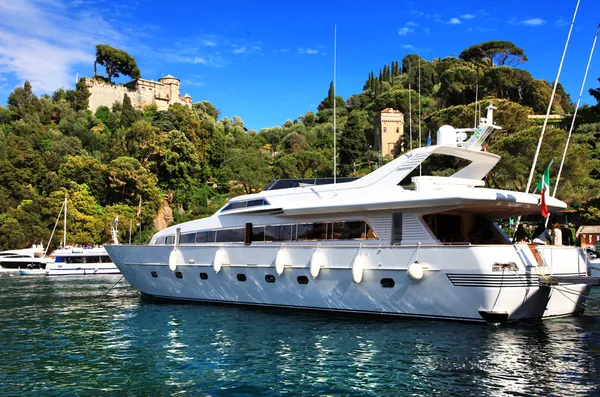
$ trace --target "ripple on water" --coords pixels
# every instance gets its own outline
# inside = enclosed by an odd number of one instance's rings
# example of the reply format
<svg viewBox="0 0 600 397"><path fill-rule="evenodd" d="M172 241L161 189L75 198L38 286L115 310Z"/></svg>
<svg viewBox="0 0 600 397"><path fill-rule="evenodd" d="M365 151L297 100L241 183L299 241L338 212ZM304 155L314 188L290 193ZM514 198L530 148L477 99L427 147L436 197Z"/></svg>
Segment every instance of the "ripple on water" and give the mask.
<svg viewBox="0 0 600 397"><path fill-rule="evenodd" d="M587 316L499 327L429 321L366 319L267 311L225 306L158 304L145 302L125 283L118 284L108 297L103 294L119 279L112 277L59 279L16 277L0 277L0 328L3 340L0 362L0 395L37 395L209 395L213 396L338 395L376 396L391 395L594 395L600 376L599 304L591 301Z"/></svg>

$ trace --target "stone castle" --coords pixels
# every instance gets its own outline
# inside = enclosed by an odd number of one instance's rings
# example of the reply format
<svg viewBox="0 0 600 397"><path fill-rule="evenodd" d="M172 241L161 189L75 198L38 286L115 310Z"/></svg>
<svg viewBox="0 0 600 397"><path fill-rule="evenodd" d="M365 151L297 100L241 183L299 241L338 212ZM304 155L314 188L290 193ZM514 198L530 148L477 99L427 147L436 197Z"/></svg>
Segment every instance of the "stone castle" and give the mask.
<svg viewBox="0 0 600 397"><path fill-rule="evenodd" d="M157 81L142 79L137 79L130 82L125 85L110 84L103 81L90 78L85 78L85 85L91 94L89 101L89 109L95 111L98 107L103 106L112 107L114 102L122 102L125 93L131 100L132 106L137 109L142 109L146 106L156 104L159 110L167 110L170 105L177 103L191 107L192 105L192 97L187 94L180 96L180 80L174 76L166 75Z"/></svg>
<svg viewBox="0 0 600 397"><path fill-rule="evenodd" d="M404 134L404 114L397 110L390 108L385 108L374 118L374 137L375 149L380 153L382 157L389 156L395 157L403 151L402 139L401 139Z"/></svg>

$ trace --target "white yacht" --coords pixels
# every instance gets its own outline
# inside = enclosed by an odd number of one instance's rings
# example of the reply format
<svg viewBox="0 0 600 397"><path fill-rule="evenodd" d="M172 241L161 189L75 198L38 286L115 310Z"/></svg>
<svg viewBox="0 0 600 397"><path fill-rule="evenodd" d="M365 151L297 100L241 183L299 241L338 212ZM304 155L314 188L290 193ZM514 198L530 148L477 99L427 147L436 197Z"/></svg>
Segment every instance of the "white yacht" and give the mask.
<svg viewBox="0 0 600 397"><path fill-rule="evenodd" d="M34 244L32 247L24 249L10 250L0 252L0 272L5 273L31 272L32 274L36 272L44 272L47 265L52 259L44 255L45 252L42 244Z"/></svg>
<svg viewBox="0 0 600 397"><path fill-rule="evenodd" d="M437 145L419 148L406 153L362 178L350 182L324 185L309 184L279 189L277 181L260 193L236 197L210 217L173 226L156 233L148 246L106 246L108 252L129 283L147 296L187 301L214 302L329 311L485 322L502 322L572 315L582 312L590 287L583 281L569 284L567 293L549 281L556 276L578 280L586 275L586 257L577 247L513 244L494 221L523 214L539 213L539 195L485 188L483 179L501 158L482 149L484 140L499 127L493 124L493 108L491 104L477 129L457 129L443 125L437 133ZM425 160L438 155L452 156L464 163L461 169L449 177L419 176L419 167ZM564 202L549 197L547 204L552 213L567 208ZM467 141L467 131L473 133Z"/></svg>
<svg viewBox="0 0 600 397"><path fill-rule="evenodd" d="M54 262L50 263L46 266L46 275L51 276L76 276L121 274L106 251L103 247L84 248L78 247L66 247L55 250L53 254L55 258Z"/></svg>

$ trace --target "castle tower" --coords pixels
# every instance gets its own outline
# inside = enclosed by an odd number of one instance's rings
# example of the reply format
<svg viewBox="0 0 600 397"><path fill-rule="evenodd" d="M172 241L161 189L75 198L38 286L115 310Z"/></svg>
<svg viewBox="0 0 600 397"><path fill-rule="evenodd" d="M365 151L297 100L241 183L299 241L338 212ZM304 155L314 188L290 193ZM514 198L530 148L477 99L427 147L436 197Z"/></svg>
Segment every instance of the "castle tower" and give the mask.
<svg viewBox="0 0 600 397"><path fill-rule="evenodd" d="M180 80L169 74L159 79L159 81L167 86L167 91L169 98L169 105L173 104L180 101Z"/></svg>
<svg viewBox="0 0 600 397"><path fill-rule="evenodd" d="M382 158L390 154L393 157L397 156L402 150L402 139L404 128L404 114L397 110L390 108L386 108L377 115L374 120L374 137L375 149L380 153Z"/></svg>

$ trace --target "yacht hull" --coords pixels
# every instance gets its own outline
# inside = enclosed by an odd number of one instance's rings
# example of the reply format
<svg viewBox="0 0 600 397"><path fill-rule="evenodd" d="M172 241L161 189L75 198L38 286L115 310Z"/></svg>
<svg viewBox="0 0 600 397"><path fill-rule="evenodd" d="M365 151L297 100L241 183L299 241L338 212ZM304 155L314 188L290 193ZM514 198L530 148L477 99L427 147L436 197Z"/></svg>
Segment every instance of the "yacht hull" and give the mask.
<svg viewBox="0 0 600 397"><path fill-rule="evenodd" d="M178 246L177 255L172 256L173 246L111 246L105 247L123 275L132 286L148 296L177 300L228 303L288 308L485 322L513 321L571 315L583 312L585 299L590 289L585 285L569 285L569 293L540 283L545 274L584 276L586 272L585 260L580 265L576 248L562 252L560 257L541 252L541 258L558 258L553 262L538 266L536 258L528 248L509 245L499 246L417 246L410 247L348 246L285 246L286 262L281 274L277 275L276 262L281 246L256 244L251 246L231 245ZM423 277L418 279L409 269L416 261ZM321 252L317 275L314 263L316 249ZM224 258L218 267L215 263L215 257ZM512 262L517 268L508 268ZM361 264L357 270L358 256Z"/></svg>
<svg viewBox="0 0 600 397"><path fill-rule="evenodd" d="M112 263L90 264L67 264L65 263L59 264L54 263L47 266L46 271L46 276L77 276L100 275L120 274L119 269Z"/></svg>

